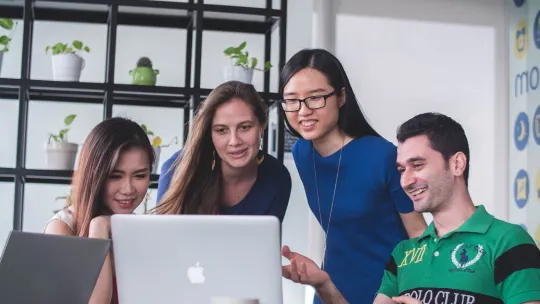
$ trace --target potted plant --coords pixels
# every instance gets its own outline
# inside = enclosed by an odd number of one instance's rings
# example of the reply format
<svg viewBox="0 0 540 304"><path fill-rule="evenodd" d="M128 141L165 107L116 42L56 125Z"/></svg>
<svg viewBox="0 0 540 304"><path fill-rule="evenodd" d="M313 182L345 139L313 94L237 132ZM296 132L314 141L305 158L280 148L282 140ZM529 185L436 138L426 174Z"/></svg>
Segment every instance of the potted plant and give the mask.
<svg viewBox="0 0 540 304"><path fill-rule="evenodd" d="M156 78L159 73L159 69L153 69L153 65L151 60L147 57L141 57L137 62L137 67L129 71L129 73L132 77L132 85L143 85L154 86L156 83Z"/></svg>
<svg viewBox="0 0 540 304"><path fill-rule="evenodd" d="M173 142L178 145L178 139L176 136L172 139L170 143L166 145L164 145L163 146L161 137L157 136L152 132L154 131L149 130L145 124L141 124L142 129L144 130L147 135L148 135L155 153L155 161L153 165L152 166L152 174L157 174L157 165L159 161L161 150L162 147L169 147Z"/></svg>
<svg viewBox="0 0 540 304"><path fill-rule="evenodd" d="M64 118L64 126L57 134L49 133L49 138L46 144L46 150L47 168L53 170L73 170L74 168L78 148L78 144L68 142L67 134L68 134L71 125L76 116L74 113Z"/></svg>
<svg viewBox="0 0 540 304"><path fill-rule="evenodd" d="M9 35L0 35L0 71L1 71L4 53L9 51L9 47L12 40L12 36L16 28L17 24L17 22L13 22L13 20L9 18L0 18L0 27L5 30L7 31L11 31Z"/></svg>
<svg viewBox="0 0 540 304"><path fill-rule="evenodd" d="M224 81L228 81L235 80L251 84L253 76L253 71L256 70L265 72L273 67L270 61L265 62L263 69L257 68L258 59L254 57L249 57L249 52L245 50L246 44L245 40L239 46L233 47L229 47L223 52L226 56L230 57L231 61L231 65L224 67L223 74Z"/></svg>
<svg viewBox="0 0 540 304"><path fill-rule="evenodd" d="M69 44L60 42L52 46L47 46L44 52L48 53L51 49L52 56L53 79L56 81L61 81L78 82L80 78L81 72L85 65L85 60L79 55L83 52L90 53L90 48L80 41L76 40Z"/></svg>

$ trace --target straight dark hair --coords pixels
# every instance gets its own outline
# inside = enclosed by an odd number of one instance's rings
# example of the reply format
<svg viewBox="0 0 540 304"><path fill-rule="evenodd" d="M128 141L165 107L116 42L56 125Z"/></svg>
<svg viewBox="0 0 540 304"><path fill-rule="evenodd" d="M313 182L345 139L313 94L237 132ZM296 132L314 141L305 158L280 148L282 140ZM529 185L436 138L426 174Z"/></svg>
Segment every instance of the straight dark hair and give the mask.
<svg viewBox="0 0 540 304"><path fill-rule="evenodd" d="M279 90L280 96L283 96L283 91L285 86L296 73L306 68L312 68L322 73L336 92L336 96L341 97L343 87L345 90L345 104L339 109L339 115L338 126L344 133L353 138L357 138L369 135L381 137L369 124L361 110L344 68L338 59L331 53L322 49L304 49L292 56L285 65L280 74L280 83L282 84ZM301 138L301 135L297 131L293 129L287 119L285 119L288 132L294 136ZM281 111L285 114L284 110L280 107Z"/></svg>
<svg viewBox="0 0 540 304"><path fill-rule="evenodd" d="M88 237L90 223L93 218L102 215L111 215L112 213L105 205L103 201L105 183L114 169L121 153L134 148L140 148L148 154L148 167L150 173L155 159L154 151L147 135L140 125L126 118L114 117L103 121L93 128L83 144L76 169L73 176L71 195L68 205L73 205L74 210L73 219L73 227L76 236Z"/></svg>

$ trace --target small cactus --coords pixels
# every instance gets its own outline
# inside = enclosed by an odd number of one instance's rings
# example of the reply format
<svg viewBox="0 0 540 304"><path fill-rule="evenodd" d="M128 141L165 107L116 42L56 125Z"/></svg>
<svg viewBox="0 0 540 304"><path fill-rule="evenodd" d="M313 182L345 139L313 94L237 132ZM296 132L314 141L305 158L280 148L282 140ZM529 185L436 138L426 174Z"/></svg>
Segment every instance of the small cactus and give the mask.
<svg viewBox="0 0 540 304"><path fill-rule="evenodd" d="M141 57L138 61L137 63L137 67L143 67L152 68L152 61L147 57Z"/></svg>

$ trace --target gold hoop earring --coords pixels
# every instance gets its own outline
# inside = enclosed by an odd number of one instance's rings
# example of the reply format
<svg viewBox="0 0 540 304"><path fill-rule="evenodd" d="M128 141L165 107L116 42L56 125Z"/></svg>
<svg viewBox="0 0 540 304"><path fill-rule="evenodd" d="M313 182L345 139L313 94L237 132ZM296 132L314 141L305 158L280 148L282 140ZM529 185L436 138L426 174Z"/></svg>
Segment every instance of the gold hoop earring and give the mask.
<svg viewBox="0 0 540 304"><path fill-rule="evenodd" d="M259 166L264 160L264 153L263 151L259 151L258 156L257 154L256 161Z"/></svg>
<svg viewBox="0 0 540 304"><path fill-rule="evenodd" d="M212 171L214 171L216 162L215 157L215 151L214 149L213 154L212 167Z"/></svg>

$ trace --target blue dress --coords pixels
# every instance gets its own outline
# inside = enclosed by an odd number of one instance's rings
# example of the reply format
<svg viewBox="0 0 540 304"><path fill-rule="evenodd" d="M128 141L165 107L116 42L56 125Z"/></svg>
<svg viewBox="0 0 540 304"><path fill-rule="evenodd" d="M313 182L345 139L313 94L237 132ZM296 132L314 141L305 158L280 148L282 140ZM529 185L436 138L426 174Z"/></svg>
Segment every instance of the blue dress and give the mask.
<svg viewBox="0 0 540 304"><path fill-rule="evenodd" d="M275 216L282 222L288 206L292 184L290 173L286 167L274 157L265 152L263 161L258 168L258 175L254 184L246 196L238 204L229 207L221 206L220 214L251 215L271 215ZM160 178L158 183L157 202L160 201L169 186L174 173L173 170L169 170L181 151L178 151L169 158L162 166Z"/></svg>
<svg viewBox="0 0 540 304"><path fill-rule="evenodd" d="M305 190L310 208L327 234L327 245L324 269L328 272L335 285L350 303L372 303L380 285L385 266L394 247L402 240L407 239L408 235L401 220L399 213L408 213L414 211L413 204L400 185L400 174L396 167L397 147L383 138L372 136L365 136L351 141L343 149L333 209L328 230L329 217L341 149L327 157L321 157L310 141L299 139L292 149L293 157ZM319 213L314 165L316 169L321 215ZM321 303L316 295L313 303Z"/></svg>

